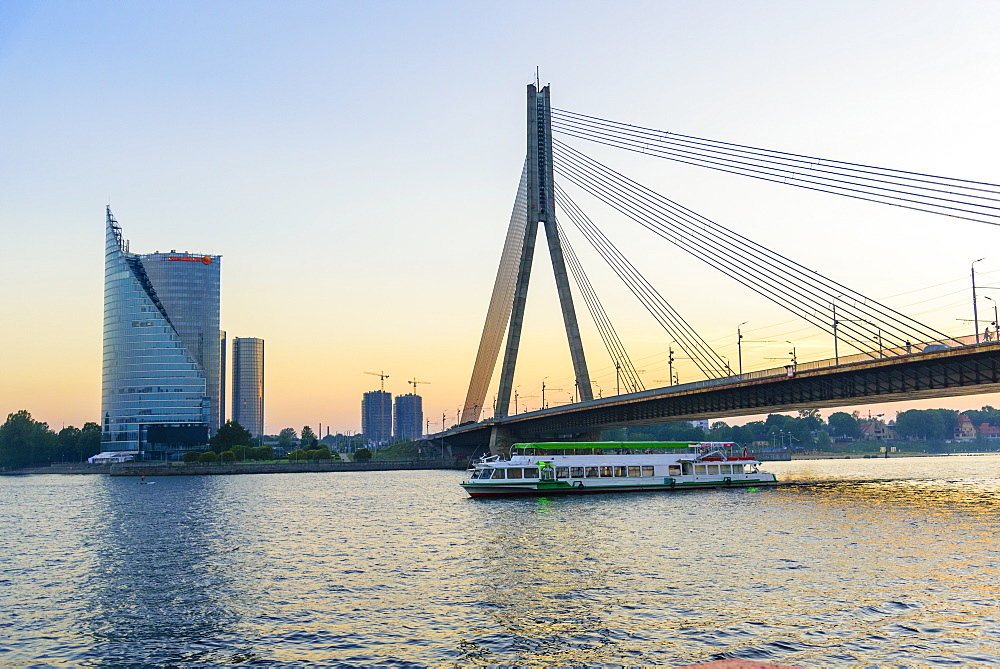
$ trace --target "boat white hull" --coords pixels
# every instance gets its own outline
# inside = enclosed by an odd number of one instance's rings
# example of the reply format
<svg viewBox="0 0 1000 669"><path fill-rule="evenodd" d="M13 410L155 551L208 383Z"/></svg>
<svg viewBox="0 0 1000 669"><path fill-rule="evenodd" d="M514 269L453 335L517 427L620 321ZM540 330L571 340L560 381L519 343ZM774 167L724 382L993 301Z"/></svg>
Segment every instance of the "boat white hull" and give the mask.
<svg viewBox="0 0 1000 669"><path fill-rule="evenodd" d="M679 478L615 484L607 483L591 483L586 481L522 482L501 483L497 482L466 482L461 485L472 498L495 498L529 496L543 496L589 494L629 492L677 491L703 489L762 487L770 487L778 484L773 477L748 479L686 480Z"/></svg>

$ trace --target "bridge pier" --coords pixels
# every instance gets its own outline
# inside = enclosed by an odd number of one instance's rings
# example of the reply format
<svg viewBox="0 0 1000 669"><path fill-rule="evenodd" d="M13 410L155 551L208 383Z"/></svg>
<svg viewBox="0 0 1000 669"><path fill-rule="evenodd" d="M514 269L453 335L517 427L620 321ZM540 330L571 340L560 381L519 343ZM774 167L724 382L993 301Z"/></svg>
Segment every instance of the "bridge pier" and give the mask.
<svg viewBox="0 0 1000 669"><path fill-rule="evenodd" d="M509 454L511 446L516 443L510 428L500 425L496 425L492 427L490 434L489 447L491 455L505 455Z"/></svg>

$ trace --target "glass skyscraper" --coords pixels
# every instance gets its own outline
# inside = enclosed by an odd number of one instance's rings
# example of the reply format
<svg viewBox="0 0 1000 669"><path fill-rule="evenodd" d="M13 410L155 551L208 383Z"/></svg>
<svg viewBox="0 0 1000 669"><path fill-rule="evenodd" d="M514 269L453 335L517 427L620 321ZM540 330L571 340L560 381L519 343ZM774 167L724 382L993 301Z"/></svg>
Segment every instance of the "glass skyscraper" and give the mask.
<svg viewBox="0 0 1000 669"><path fill-rule="evenodd" d="M206 444L209 434L217 429L221 411L220 401L221 377L219 313L220 297L220 256L170 252L141 255L131 253L119 225L107 208L102 395L102 448L107 451L138 451L141 458L158 459Z"/></svg>
<svg viewBox="0 0 1000 669"><path fill-rule="evenodd" d="M232 406L231 417L251 433L256 438L263 436L264 424L264 340L258 338L236 337L233 340L233 348L231 364L232 374Z"/></svg>

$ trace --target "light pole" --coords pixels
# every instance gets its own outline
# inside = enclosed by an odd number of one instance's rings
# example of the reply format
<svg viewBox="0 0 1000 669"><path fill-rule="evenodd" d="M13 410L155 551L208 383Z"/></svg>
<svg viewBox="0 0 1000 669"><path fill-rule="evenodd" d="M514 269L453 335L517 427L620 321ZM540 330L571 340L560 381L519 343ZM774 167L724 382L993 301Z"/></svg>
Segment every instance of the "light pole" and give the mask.
<svg viewBox="0 0 1000 669"><path fill-rule="evenodd" d="M738 363L739 371L740 376L742 377L743 371L742 362L742 358L741 343L743 336L741 333L741 326L749 322L743 322L738 325L737 330Z"/></svg>
<svg viewBox="0 0 1000 669"><path fill-rule="evenodd" d="M979 338L978 321L978 314L976 296L975 274L974 269L975 263L980 262L986 258L981 258L972 262L970 266L972 289L973 312L974 312L975 341L978 344L980 340Z"/></svg>
<svg viewBox="0 0 1000 669"><path fill-rule="evenodd" d="M670 380L670 385L674 385L674 375L673 371L674 353L672 348L668 348L668 358L669 372L668 376Z"/></svg>
<svg viewBox="0 0 1000 669"><path fill-rule="evenodd" d="M543 411L546 407L545 400L545 392L546 388L545 383L545 379L548 377L544 377L542 383L541 387L542 397L542 407Z"/></svg>
<svg viewBox="0 0 1000 669"><path fill-rule="evenodd" d="M834 297L832 304L833 326L835 365L839 365L838 335L838 328L839 322L837 318L836 307L836 299L841 296Z"/></svg>
<svg viewBox="0 0 1000 669"><path fill-rule="evenodd" d="M996 301L992 298L984 295L983 298L989 300L993 303L994 313L994 322L991 324L994 326L997 340L1000 341L1000 318L998 318L998 312L997 305Z"/></svg>
<svg viewBox="0 0 1000 669"><path fill-rule="evenodd" d="M791 355L791 360L793 368L797 366L796 348L793 342L786 340L786 343L792 344L792 350L789 354Z"/></svg>

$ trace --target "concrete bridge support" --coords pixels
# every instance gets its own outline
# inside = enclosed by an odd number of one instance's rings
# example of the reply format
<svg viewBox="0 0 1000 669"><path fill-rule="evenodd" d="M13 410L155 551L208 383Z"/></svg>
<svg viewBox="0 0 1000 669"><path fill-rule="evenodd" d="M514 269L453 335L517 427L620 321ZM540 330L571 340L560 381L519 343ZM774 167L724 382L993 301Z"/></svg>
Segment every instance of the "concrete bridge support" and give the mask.
<svg viewBox="0 0 1000 669"><path fill-rule="evenodd" d="M500 425L496 425L491 428L489 444L490 455L498 455L505 456L510 453L510 448L515 442L511 429Z"/></svg>

